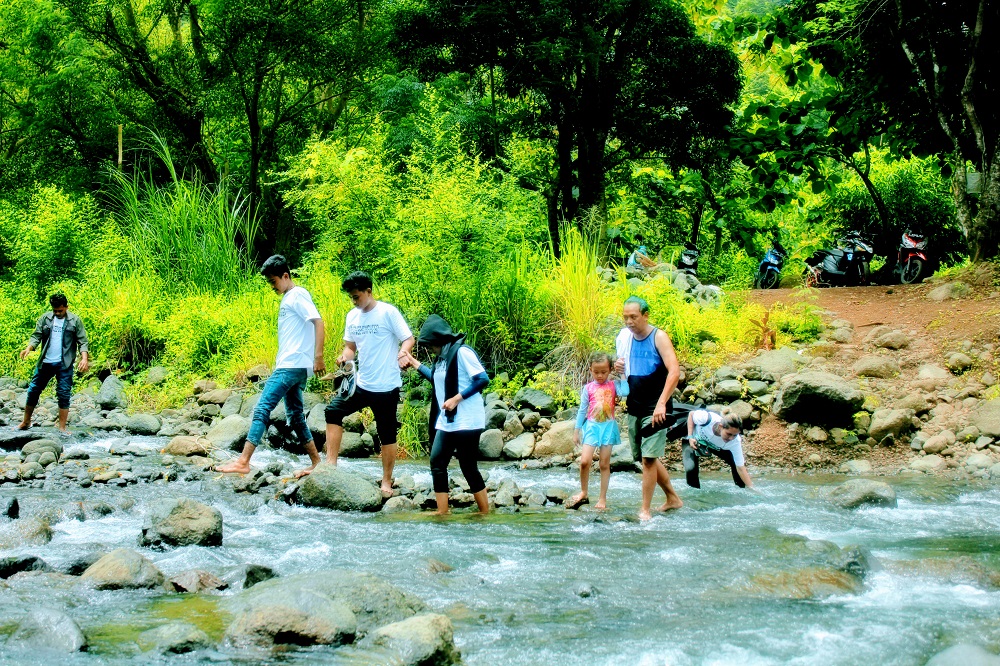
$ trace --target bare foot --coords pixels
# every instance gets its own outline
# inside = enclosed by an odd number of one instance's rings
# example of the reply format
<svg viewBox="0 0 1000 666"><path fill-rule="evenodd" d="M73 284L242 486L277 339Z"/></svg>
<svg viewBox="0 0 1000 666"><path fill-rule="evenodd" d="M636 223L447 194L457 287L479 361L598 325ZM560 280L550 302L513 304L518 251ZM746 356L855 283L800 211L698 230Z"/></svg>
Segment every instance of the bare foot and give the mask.
<svg viewBox="0 0 1000 666"><path fill-rule="evenodd" d="M569 509L576 509L585 504L589 503L588 496L581 491L564 502L564 506Z"/></svg>
<svg viewBox="0 0 1000 666"><path fill-rule="evenodd" d="M680 509L683 505L682 499L681 501L679 497L672 500L668 500L657 509L658 512L664 512L669 510L673 510Z"/></svg>
<svg viewBox="0 0 1000 666"><path fill-rule="evenodd" d="M606 500L600 499L595 506L595 510L602 511L607 510Z"/></svg>
<svg viewBox="0 0 1000 666"><path fill-rule="evenodd" d="M380 488L383 498L389 498L393 496L394 492L391 483L383 481Z"/></svg>
<svg viewBox="0 0 1000 666"><path fill-rule="evenodd" d="M295 471L293 475L295 479L299 479L303 478L308 475L313 471L314 467L309 467L299 470Z"/></svg>
<svg viewBox="0 0 1000 666"><path fill-rule="evenodd" d="M31 426L30 422L26 423L22 422L16 428L17 430L21 430L21 431L29 429Z"/></svg>
<svg viewBox="0 0 1000 666"><path fill-rule="evenodd" d="M214 471L222 473L231 473L246 474L250 472L250 467L248 463L244 463L237 459L223 465L218 465L214 467Z"/></svg>
<svg viewBox="0 0 1000 666"><path fill-rule="evenodd" d="M644 510L640 510L638 517L640 521L647 521L651 519L651 515L649 511Z"/></svg>

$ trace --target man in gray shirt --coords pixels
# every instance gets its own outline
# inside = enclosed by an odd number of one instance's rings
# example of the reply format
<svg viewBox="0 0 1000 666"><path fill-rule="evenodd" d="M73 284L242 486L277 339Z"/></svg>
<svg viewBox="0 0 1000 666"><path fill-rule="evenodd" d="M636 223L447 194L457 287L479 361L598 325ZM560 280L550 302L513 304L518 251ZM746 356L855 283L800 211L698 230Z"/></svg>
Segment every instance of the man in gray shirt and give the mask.
<svg viewBox="0 0 1000 666"><path fill-rule="evenodd" d="M81 319L75 314L69 312L67 298L63 293L54 293L49 300L52 310L41 316L27 346L20 354L21 359L25 359L29 353L40 346L41 353L28 389L24 418L17 429L26 430L31 426L31 419L41 393L54 376L57 380L56 390L59 409L58 428L65 434L73 382L74 363L78 346L81 356L78 366L81 373L89 369L89 353L87 335Z"/></svg>

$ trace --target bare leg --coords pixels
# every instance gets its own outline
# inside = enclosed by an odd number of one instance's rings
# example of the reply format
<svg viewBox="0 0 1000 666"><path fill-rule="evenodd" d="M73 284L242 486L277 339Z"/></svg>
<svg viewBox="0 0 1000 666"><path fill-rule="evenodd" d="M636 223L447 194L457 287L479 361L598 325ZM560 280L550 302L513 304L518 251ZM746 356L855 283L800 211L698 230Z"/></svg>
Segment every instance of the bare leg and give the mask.
<svg viewBox="0 0 1000 666"><path fill-rule="evenodd" d="M67 424L69 411L67 407L67 409L58 409L58 427L60 431L64 433L67 432Z"/></svg>
<svg viewBox="0 0 1000 666"><path fill-rule="evenodd" d="M215 466L214 470L223 473L236 473L245 474L250 472L250 467L249 462L255 450L255 445L246 440L243 451L238 458L226 464Z"/></svg>
<svg viewBox="0 0 1000 666"><path fill-rule="evenodd" d="M567 500L566 505L569 508L576 508L588 498L589 488L589 477L593 461L594 447L584 445L581 456L580 471L581 492Z"/></svg>
<svg viewBox="0 0 1000 666"><path fill-rule="evenodd" d="M25 407L24 416L22 422L18 425L17 430L28 430L31 426L31 420L35 407L30 405Z"/></svg>
<svg viewBox="0 0 1000 666"><path fill-rule="evenodd" d="M381 446L381 454L383 470L383 476L381 484L381 491L384 497L391 497L393 493L392 484L392 476L398 448L396 443Z"/></svg>
<svg viewBox="0 0 1000 666"><path fill-rule="evenodd" d="M610 478L610 469L611 447L601 447L599 455L600 476L600 493L598 502L595 507L598 510L603 510L607 508L607 494Z"/></svg>
<svg viewBox="0 0 1000 666"><path fill-rule="evenodd" d="M435 493L435 495L437 506L437 515L446 515L450 513L449 504L449 497L448 493Z"/></svg>
<svg viewBox="0 0 1000 666"><path fill-rule="evenodd" d="M490 510L487 490L485 488L473 495L476 501L478 509L481 514L488 514Z"/></svg>
<svg viewBox="0 0 1000 666"><path fill-rule="evenodd" d="M666 495L666 501L656 511L664 511L682 508L683 503L679 496L673 488L668 472L662 462L656 458L656 465L657 483Z"/></svg>
<svg viewBox="0 0 1000 666"><path fill-rule="evenodd" d="M332 424L326 424L326 442L325 446L327 463L336 465L338 460L339 452L344 432L343 426Z"/></svg>
<svg viewBox="0 0 1000 666"><path fill-rule="evenodd" d="M312 439L303 446L310 459L311 463L309 467L296 471L294 475L296 479L301 478L311 473L316 466L321 460L319 453L315 444L315 441Z"/></svg>
<svg viewBox="0 0 1000 666"><path fill-rule="evenodd" d="M657 475L656 464L659 459L642 457L642 479L641 486L642 502L639 514L640 520L649 520L651 517L651 504L652 498L657 482Z"/></svg>

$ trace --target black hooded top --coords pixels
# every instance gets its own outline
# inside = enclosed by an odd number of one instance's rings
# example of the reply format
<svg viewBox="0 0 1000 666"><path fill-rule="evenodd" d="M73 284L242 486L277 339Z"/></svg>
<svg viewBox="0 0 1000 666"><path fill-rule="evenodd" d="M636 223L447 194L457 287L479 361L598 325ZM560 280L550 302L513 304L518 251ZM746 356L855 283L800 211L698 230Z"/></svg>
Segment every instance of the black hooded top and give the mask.
<svg viewBox="0 0 1000 666"><path fill-rule="evenodd" d="M432 313L421 327L417 342L423 347L442 347L438 362L445 363L445 399L459 393L458 367L457 358L460 349L464 346L465 334L454 333L448 323L438 315ZM473 383L462 395L466 398L479 392L487 385L488 379L483 376ZM430 429L433 434L440 409L437 399L431 401ZM433 382L433 374L431 370L422 366L421 371L427 379ZM455 411L446 412L446 420L451 423L455 418Z"/></svg>

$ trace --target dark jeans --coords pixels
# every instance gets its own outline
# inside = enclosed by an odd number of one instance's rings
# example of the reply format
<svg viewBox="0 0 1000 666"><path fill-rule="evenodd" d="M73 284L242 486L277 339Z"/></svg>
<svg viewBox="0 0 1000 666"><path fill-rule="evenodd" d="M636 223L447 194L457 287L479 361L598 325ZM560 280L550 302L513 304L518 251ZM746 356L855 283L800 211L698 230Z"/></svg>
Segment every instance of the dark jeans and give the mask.
<svg viewBox="0 0 1000 666"><path fill-rule="evenodd" d="M686 440L682 444L682 457L688 485L695 488L700 488L699 471L699 458L710 453L724 461L730 468L734 482L738 487L743 488L747 486L739 475L732 452L722 449L709 449L703 445L699 446L700 455L696 453Z"/></svg>
<svg viewBox="0 0 1000 666"><path fill-rule="evenodd" d="M474 494L485 488L485 483L478 469L477 462L479 451L479 440L483 430L464 430L452 432L446 432L438 430L431 448L430 462L434 491L436 493L447 493L449 489L447 468L453 456L457 457L463 474L469 485L470 492Z"/></svg>
<svg viewBox="0 0 1000 666"><path fill-rule="evenodd" d="M42 363L37 367L28 387L26 405L33 408L37 406L40 395L54 376L57 380L56 391L59 409L69 409L73 383L74 368L71 364L69 368L63 368L61 363Z"/></svg>
<svg viewBox="0 0 1000 666"><path fill-rule="evenodd" d="M270 415L280 400L284 399L286 411L286 421L296 434L303 445L308 444L313 438L307 424L304 411L303 394L308 374L305 368L281 368L275 370L267 380L254 410L252 422L247 439L253 445L258 446L268 424Z"/></svg>

